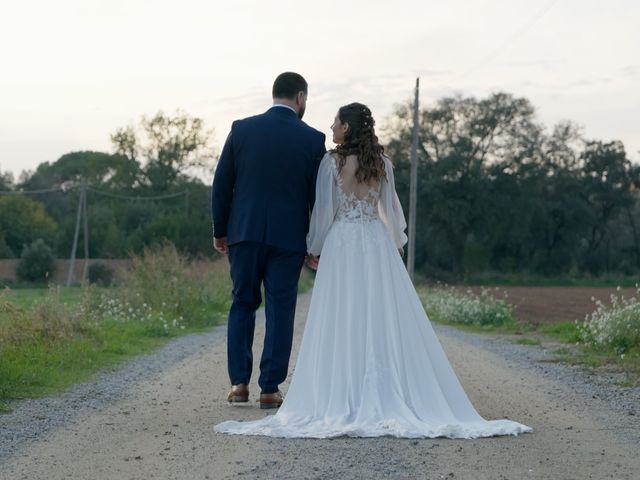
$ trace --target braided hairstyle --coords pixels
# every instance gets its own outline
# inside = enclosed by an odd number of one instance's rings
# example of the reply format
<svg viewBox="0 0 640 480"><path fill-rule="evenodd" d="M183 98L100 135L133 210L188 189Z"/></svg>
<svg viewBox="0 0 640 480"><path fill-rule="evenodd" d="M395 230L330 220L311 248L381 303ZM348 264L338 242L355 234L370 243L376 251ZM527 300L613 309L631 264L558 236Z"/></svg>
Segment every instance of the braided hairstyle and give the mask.
<svg viewBox="0 0 640 480"><path fill-rule="evenodd" d="M375 122L369 109L366 105L356 102L341 107L338 112L338 117L341 123L348 123L348 128L345 134L344 142L331 151L339 156L338 171L344 167L347 155L356 155L358 160L358 167L355 174L356 180L360 183L368 183L372 180L379 181L386 177L384 162L382 157L384 149L378 142L374 129Z"/></svg>

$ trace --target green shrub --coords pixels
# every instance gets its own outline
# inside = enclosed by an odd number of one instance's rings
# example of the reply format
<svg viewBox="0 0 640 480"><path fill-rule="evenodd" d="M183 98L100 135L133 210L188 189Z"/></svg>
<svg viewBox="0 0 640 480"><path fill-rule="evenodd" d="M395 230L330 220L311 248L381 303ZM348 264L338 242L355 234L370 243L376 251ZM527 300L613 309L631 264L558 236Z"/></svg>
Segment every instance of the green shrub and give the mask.
<svg viewBox="0 0 640 480"><path fill-rule="evenodd" d="M87 273L89 282L95 284L102 286L108 286L112 284L114 272L113 268L108 265L104 263L98 262L94 262L89 265Z"/></svg>
<svg viewBox="0 0 640 480"><path fill-rule="evenodd" d="M465 293L460 293L449 287L449 289L437 289L426 292L422 291L421 296L427 312L430 317L440 322L473 325L489 325L498 326L513 322L513 307L503 299L497 299L492 296L490 289L482 288L480 296L469 290Z"/></svg>
<svg viewBox="0 0 640 480"><path fill-rule="evenodd" d="M19 279L31 282L44 281L54 272L54 255L52 250L42 239L38 239L23 249L20 260L18 264L16 272Z"/></svg>
<svg viewBox="0 0 640 480"><path fill-rule="evenodd" d="M145 248L142 255L133 255L131 269L124 273L121 286L113 288L102 294L92 310L96 315L127 321L131 319L149 319L154 318L160 322L168 332L171 328L210 326L221 320L216 312L225 312L229 305L231 287L226 262L195 263L179 253L173 243L166 243Z"/></svg>
<svg viewBox="0 0 640 480"><path fill-rule="evenodd" d="M580 340L586 344L612 350L619 354L623 354L635 348L640 348L640 302L635 296L628 299L621 295L610 294L611 306L607 305L600 301L592 298L596 305L596 310L586 316L585 320L579 327ZM636 293L640 295L640 289L636 283Z"/></svg>

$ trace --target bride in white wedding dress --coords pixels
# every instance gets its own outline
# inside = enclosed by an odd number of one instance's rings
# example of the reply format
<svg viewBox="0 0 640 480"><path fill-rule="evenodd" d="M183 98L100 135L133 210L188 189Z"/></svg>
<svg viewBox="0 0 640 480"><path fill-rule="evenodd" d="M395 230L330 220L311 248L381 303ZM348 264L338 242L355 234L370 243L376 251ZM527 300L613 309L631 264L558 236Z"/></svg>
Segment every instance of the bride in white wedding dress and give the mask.
<svg viewBox="0 0 640 480"><path fill-rule="evenodd" d="M226 421L215 426L216 432L281 437L302 437L325 438L341 436L368 437L376 436L473 438L531 432L533 428L510 420L486 420L477 413L460 384L437 338L398 252L407 241L405 218L395 190L392 164L376 141L370 109L361 104L355 103L341 108L332 127L337 148L324 156L319 167L315 202L307 244L310 255L321 255L300 350L286 398L277 413L256 421Z"/></svg>

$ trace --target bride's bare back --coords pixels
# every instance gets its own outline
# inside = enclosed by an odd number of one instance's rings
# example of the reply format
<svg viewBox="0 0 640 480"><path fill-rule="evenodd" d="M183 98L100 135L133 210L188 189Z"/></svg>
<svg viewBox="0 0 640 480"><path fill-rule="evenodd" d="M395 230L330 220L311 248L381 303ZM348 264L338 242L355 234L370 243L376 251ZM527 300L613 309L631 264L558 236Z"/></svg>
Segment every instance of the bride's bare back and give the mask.
<svg viewBox="0 0 640 480"><path fill-rule="evenodd" d="M338 175L341 188L346 195L354 194L360 200L366 200L374 204L375 199L373 197L372 192L379 192L380 186L380 181L372 179L365 183L359 183L356 177L356 172L358 168L358 160L356 155L350 155L345 158L344 165L340 169L340 159L334 157L338 168Z"/></svg>

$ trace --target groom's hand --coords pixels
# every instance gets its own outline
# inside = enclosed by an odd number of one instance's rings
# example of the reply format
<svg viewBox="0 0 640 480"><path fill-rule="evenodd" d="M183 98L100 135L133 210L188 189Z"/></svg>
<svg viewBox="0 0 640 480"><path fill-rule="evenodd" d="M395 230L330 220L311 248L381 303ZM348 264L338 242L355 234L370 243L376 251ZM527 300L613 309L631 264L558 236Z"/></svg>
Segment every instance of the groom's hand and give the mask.
<svg viewBox="0 0 640 480"><path fill-rule="evenodd" d="M227 237L223 237L219 238L214 238L213 241L213 245L216 250L221 253L225 255L227 255L229 251L229 248L227 242Z"/></svg>

